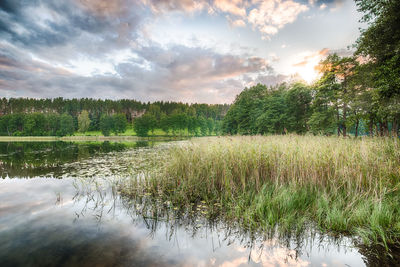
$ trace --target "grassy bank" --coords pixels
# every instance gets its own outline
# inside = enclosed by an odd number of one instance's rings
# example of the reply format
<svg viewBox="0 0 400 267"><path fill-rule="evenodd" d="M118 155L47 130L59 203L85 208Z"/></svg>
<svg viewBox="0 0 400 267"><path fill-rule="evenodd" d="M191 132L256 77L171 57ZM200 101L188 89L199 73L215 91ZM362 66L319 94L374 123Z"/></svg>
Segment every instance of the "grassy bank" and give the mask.
<svg viewBox="0 0 400 267"><path fill-rule="evenodd" d="M399 244L400 235L400 145L398 141L387 139L346 139L330 137L298 136L290 136L200 138L185 145L174 147L165 152L165 160L160 171L144 181L133 180L121 190L125 195L146 194L170 202L178 209L208 206L205 216L221 216L251 229L278 229L283 232L292 232L299 233L309 225L313 225L324 232L359 236L366 244Z"/></svg>
<svg viewBox="0 0 400 267"><path fill-rule="evenodd" d="M127 142L148 141L164 141L177 140L184 139L184 137L174 136L151 136L147 137L127 136L103 136L101 135L97 136L93 136L87 135L89 136L66 136L62 137L52 136L0 136L0 142L50 142L54 141L77 142L102 142L106 141L115 142Z"/></svg>
<svg viewBox="0 0 400 267"><path fill-rule="evenodd" d="M158 137L160 136L164 137L169 136L167 137L180 136L188 136L189 134L187 130L187 129L180 131L178 131L175 135L171 132L167 133L165 132L161 129L155 129L154 132L149 131L149 137ZM103 136L103 133L100 131L87 131L85 132L76 132L75 131L74 136ZM125 132L119 134L118 136L135 136L137 135L133 128L131 126L127 128ZM115 134L110 132L110 136L115 136Z"/></svg>

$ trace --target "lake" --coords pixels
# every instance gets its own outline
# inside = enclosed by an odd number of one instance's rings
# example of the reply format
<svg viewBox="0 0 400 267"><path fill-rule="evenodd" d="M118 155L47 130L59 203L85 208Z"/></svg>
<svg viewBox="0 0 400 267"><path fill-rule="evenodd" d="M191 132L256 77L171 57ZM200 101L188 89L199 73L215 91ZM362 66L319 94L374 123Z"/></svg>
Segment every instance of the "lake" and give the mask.
<svg viewBox="0 0 400 267"><path fill-rule="evenodd" d="M128 199L120 195L114 186L116 181L144 173L149 166L149 159L156 157L158 150L171 146L176 145L180 142L135 142L128 143L92 142L0 142L0 216L0 266L247 266L355 266L378 265L379 255L357 245L354 240L346 237L336 238L311 232L300 237L266 236L262 234L249 233L242 229L217 220L211 222L200 216L189 219L184 217L159 215L159 210L150 208L142 201Z"/></svg>

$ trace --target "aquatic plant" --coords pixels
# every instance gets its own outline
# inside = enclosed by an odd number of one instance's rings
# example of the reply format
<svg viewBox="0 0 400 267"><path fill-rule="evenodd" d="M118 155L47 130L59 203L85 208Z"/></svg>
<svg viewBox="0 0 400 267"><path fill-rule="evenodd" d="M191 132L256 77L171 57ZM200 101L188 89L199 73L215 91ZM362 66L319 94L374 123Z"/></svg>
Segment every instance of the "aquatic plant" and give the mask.
<svg viewBox="0 0 400 267"><path fill-rule="evenodd" d="M171 147L165 150L159 168L144 179L133 178L120 189L124 195L147 194L169 202L178 209L185 209L204 203L208 208L205 217L222 216L249 229L272 229L277 228L283 233L301 233L310 225L314 225L321 231L336 235L342 234L356 236L365 244L381 244L386 247L391 244L398 244L400 239L400 145L397 140L380 138L347 139L331 137L285 135L287 136L245 136L195 139L185 144Z"/></svg>

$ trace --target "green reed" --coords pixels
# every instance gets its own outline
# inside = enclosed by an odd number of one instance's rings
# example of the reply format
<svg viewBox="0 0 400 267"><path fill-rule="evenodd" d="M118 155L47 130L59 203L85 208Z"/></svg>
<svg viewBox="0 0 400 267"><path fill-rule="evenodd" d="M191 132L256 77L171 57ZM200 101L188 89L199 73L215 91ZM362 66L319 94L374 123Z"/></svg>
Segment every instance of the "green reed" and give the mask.
<svg viewBox="0 0 400 267"><path fill-rule="evenodd" d="M287 136L246 136L202 138L165 150L160 168L146 179L134 180L122 190L126 193L133 194L139 190L169 201L180 208L202 202L213 208L206 216L221 216L251 229L272 229L277 228L282 232L301 233L307 226L314 225L321 231L333 234L344 234L360 237L365 244L399 244L400 236L400 143L392 139L377 138L347 139L330 137L285 135Z"/></svg>

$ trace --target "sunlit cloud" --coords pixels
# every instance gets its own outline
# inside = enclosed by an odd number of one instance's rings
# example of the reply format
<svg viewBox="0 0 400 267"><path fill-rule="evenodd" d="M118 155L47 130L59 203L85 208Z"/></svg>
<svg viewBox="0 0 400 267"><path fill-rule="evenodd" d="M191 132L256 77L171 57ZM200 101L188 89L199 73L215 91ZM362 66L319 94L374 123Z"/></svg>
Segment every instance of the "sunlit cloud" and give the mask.
<svg viewBox="0 0 400 267"><path fill-rule="evenodd" d="M58 97L133 98L144 101L163 100L216 103L230 103L244 87L260 83L272 85L287 81L291 75L298 74L306 80L315 79L314 65L326 55L317 53L324 47L328 47L332 52L351 44L353 39L337 42L334 31L337 24L345 21L349 27L336 30L353 37L354 28L358 32L356 23L350 25L347 21L354 18L354 13L344 11L351 9L355 12L354 4L349 0L271 0L267 1L223 0L142 0L138 1L126 0L107 1L101 0L84 0L62 1L38 0L26 1L2 0L0 4L0 93L7 97ZM321 21L327 25L335 25L329 33L316 27L315 34L304 37L306 28L315 25ZM341 6L345 7L332 12L325 11ZM322 14L330 18L326 20L317 14ZM336 42L334 48L330 46L330 42Z"/></svg>
<svg viewBox="0 0 400 267"><path fill-rule="evenodd" d="M269 1L261 1L260 5L249 12L248 21L262 33L264 38L268 38L276 33L287 24L292 23L295 21L299 14L308 10L307 6L291 0L273 0Z"/></svg>
<svg viewBox="0 0 400 267"><path fill-rule="evenodd" d="M246 22L244 20L240 19L232 19L231 17L227 15L226 17L229 23L232 27L244 27L246 26Z"/></svg>
<svg viewBox="0 0 400 267"><path fill-rule="evenodd" d="M243 5L243 1L241 0L215 0L216 1L214 3L215 7L224 12L230 13L238 16L242 16L242 17L246 16L246 10Z"/></svg>

